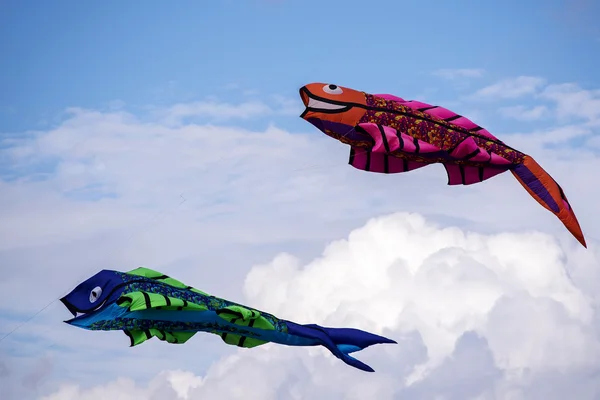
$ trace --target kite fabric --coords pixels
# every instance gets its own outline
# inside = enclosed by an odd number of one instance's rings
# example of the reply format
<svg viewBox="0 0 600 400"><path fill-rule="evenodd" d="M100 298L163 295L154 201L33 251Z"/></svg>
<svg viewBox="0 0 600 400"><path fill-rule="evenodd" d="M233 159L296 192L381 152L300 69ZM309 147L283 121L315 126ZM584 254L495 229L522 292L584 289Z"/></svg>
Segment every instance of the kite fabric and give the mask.
<svg viewBox="0 0 600 400"><path fill-rule="evenodd" d="M103 270L80 284L60 300L75 317L65 323L89 330L121 330L130 338L131 346L138 345L153 337L169 343L183 344L199 331L220 335L225 343L246 348L251 348L270 342L293 346L311 346L322 345L347 364L364 371L373 372L371 367L349 355L372 345L397 342L380 336L352 328L328 328L313 324L303 325L278 318L270 314L210 295L151 269L138 268L126 273L112 270Z"/></svg>
<svg viewBox="0 0 600 400"><path fill-rule="evenodd" d="M389 174L406 172L440 162L446 169L449 185L468 185L481 182L509 170L535 200L558 217L575 238L586 248L585 238L576 217L561 187L532 157L508 146L485 129L470 120L447 109L413 100L406 100L390 94L371 94L331 84L311 83L299 89L300 96L306 108L301 117L312 124L324 133L350 146L349 164L360 170Z"/></svg>

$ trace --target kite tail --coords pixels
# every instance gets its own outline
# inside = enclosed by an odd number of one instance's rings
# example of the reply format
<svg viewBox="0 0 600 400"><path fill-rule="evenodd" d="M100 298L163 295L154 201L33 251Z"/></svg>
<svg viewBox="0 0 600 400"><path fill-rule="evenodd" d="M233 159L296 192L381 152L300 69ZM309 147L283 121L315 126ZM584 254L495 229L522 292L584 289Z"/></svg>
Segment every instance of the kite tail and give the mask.
<svg viewBox="0 0 600 400"><path fill-rule="evenodd" d="M513 169L511 171L516 178L521 184L535 200L558 217L575 238L585 247L587 247L584 236L573 210L570 205L562 189L554 179L530 156L525 156L524 161Z"/></svg>
<svg viewBox="0 0 600 400"><path fill-rule="evenodd" d="M366 364L349 355L351 353L362 350L372 345L377 344L389 343L398 344L395 341L384 337L360 330L351 328L328 328L313 324L301 325L288 322L288 333L294 335L310 338L315 340L332 352L334 355L349 365L364 371L371 372L375 372L372 368Z"/></svg>

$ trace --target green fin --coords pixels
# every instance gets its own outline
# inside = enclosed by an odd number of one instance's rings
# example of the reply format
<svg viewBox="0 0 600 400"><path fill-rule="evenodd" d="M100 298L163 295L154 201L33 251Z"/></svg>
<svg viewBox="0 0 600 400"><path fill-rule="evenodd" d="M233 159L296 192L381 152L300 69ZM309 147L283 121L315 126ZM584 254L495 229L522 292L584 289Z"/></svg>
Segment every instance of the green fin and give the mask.
<svg viewBox="0 0 600 400"><path fill-rule="evenodd" d="M197 332L166 332L161 330L155 329L149 329L147 330L126 330L122 331L130 338L130 347L136 346L140 344L153 337L157 337L161 340L166 341L169 343L178 344L184 343L192 337Z"/></svg>
<svg viewBox="0 0 600 400"><path fill-rule="evenodd" d="M223 319L233 324L246 327L252 327L264 330L275 330L274 326L269 321L263 317L259 311L246 308L242 306L233 305L216 310L216 313Z"/></svg>
<svg viewBox="0 0 600 400"><path fill-rule="evenodd" d="M216 312L220 317L230 322L234 320L240 319L245 321L258 318L261 314L257 311L253 310L243 307L243 306L233 305L218 309Z"/></svg>
<svg viewBox="0 0 600 400"><path fill-rule="evenodd" d="M150 309L179 310L184 310L205 311L209 309L206 306L188 302L188 301L160 294L143 292L140 291L136 292L131 292L120 296L115 303L122 307L127 307L131 311L140 311Z"/></svg>
<svg viewBox="0 0 600 400"><path fill-rule="evenodd" d="M189 340L192 336L193 336L198 332L164 332L164 337L159 337L159 339L166 341L169 343L178 344L182 344Z"/></svg>
<svg viewBox="0 0 600 400"><path fill-rule="evenodd" d="M162 273L148 268L143 267L139 267L137 268L127 272L127 274L146 277L152 279L162 276L164 275Z"/></svg>
<svg viewBox="0 0 600 400"><path fill-rule="evenodd" d="M223 341L227 344L245 348L252 348L264 344L269 342L250 337L241 335L223 332L220 335Z"/></svg>
<svg viewBox="0 0 600 400"><path fill-rule="evenodd" d="M246 308L242 306L234 305L215 310L219 317L231 323L241 327L251 327L264 330L274 330L274 326L267 320L263 317L259 311ZM246 348L252 348L269 342L251 337L227 332L218 333L224 342L228 344Z"/></svg>
<svg viewBox="0 0 600 400"><path fill-rule="evenodd" d="M147 278L156 280L160 282L165 283L177 288L182 289L187 289L197 293L208 296L210 295L192 287L188 286L183 283L160 272L144 267L140 267L135 269L128 272L127 273L131 275L142 276Z"/></svg>

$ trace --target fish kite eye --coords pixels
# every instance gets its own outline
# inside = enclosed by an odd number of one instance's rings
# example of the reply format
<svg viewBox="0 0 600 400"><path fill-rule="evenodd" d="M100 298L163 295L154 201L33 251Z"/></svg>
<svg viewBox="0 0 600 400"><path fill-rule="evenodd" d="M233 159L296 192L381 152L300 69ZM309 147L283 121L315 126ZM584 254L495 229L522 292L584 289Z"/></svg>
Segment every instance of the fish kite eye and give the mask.
<svg viewBox="0 0 600 400"><path fill-rule="evenodd" d="M90 303L92 303L96 302L101 295L102 293L102 289L98 286L94 288L90 293L89 299Z"/></svg>
<svg viewBox="0 0 600 400"><path fill-rule="evenodd" d="M338 95L343 93L342 89L336 85L332 84L328 84L330 85L326 85L323 87L323 91L329 94L331 94Z"/></svg>

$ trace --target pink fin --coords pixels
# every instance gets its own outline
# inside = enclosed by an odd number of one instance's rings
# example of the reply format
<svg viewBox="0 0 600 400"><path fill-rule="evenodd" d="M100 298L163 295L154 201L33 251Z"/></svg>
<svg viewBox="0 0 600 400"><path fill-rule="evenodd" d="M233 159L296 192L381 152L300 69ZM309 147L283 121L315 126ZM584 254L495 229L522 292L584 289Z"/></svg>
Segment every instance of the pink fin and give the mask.
<svg viewBox="0 0 600 400"><path fill-rule="evenodd" d="M468 166L452 164L444 164L448 177L448 185L468 185L478 183L493 177L504 172L509 169L482 167Z"/></svg>
<svg viewBox="0 0 600 400"><path fill-rule="evenodd" d="M455 149L450 152L450 155L455 158L465 161L469 160L473 162L490 162L492 159L489 153L483 148L479 147L475 141L472 137L468 137L468 138L459 143L459 145Z"/></svg>
<svg viewBox="0 0 600 400"><path fill-rule="evenodd" d="M504 166L512 164L510 161L495 153L490 153L483 148L478 146L473 137L469 137L464 140L454 149L450 153L451 156L459 160L483 163L488 163L492 166Z"/></svg>
<svg viewBox="0 0 600 400"><path fill-rule="evenodd" d="M438 152L442 150L440 148L427 142L422 141L404 133L400 133L398 136L399 140L399 150L409 153L418 154Z"/></svg>
<svg viewBox="0 0 600 400"><path fill-rule="evenodd" d="M403 101L402 104L412 109L420 111L436 117L468 130L475 134L485 136L495 140L499 140L487 130L479 126L469 119L443 107L432 105L418 101Z"/></svg>
<svg viewBox="0 0 600 400"><path fill-rule="evenodd" d="M430 164L407 160L392 156L385 153L377 153L363 148L351 147L350 151L349 164L358 169L371 172L384 173L388 174L406 172L430 165Z"/></svg>
<svg viewBox="0 0 600 400"><path fill-rule="evenodd" d="M511 161L510 161L499 155L495 153L491 153L491 159L490 163L496 165L507 165L512 164Z"/></svg>
<svg viewBox="0 0 600 400"><path fill-rule="evenodd" d="M399 148L400 144L400 140L397 135L397 131L395 129L385 126L379 125L372 123L366 123L357 125L357 129L362 131L372 137L375 143L371 150L372 152L383 153L389 153Z"/></svg>
<svg viewBox="0 0 600 400"><path fill-rule="evenodd" d="M403 133L399 133L393 128L372 123L364 123L357 126L372 137L375 143L372 149L373 152L382 153L388 153L398 151L415 154L422 154L442 151L436 146Z"/></svg>

